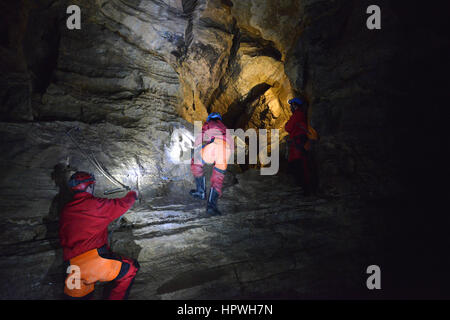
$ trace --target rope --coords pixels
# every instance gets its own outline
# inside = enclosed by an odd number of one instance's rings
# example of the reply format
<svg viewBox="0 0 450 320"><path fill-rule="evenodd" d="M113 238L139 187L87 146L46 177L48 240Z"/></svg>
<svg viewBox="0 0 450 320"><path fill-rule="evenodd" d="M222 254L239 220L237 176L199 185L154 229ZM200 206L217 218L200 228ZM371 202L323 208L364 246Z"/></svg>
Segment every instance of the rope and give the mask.
<svg viewBox="0 0 450 320"><path fill-rule="evenodd" d="M129 190L130 188L119 181L112 176L99 162L92 153L90 157L80 146L77 142L69 133L72 129L68 131L67 130L66 134L80 151L87 160L102 174L112 183L125 189Z"/></svg>

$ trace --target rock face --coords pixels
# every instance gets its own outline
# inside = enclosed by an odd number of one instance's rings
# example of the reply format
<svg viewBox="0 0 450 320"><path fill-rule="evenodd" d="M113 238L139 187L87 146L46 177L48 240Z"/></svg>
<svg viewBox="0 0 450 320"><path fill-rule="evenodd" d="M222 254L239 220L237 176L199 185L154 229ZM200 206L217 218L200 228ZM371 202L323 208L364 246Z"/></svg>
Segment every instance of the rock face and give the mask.
<svg viewBox="0 0 450 320"><path fill-rule="evenodd" d="M399 20L388 1L381 1L376 4L382 8L383 26L377 33L365 28L367 15L360 14L372 3L366 1L358 2L353 1L345 2L337 1L326 5L322 2L306 0L302 25L304 29L287 62L290 77L297 88L302 89L311 100L310 120L312 124L320 133L322 138L318 147L317 156L321 165L321 173L322 187L330 192L361 192L362 185L366 192L390 193L396 188L385 174L381 174L392 168L393 142L391 137L395 135L395 123L389 120L393 101L399 93L392 89L399 86L391 76L398 62L397 57L402 48L400 44Z"/></svg>
<svg viewBox="0 0 450 320"><path fill-rule="evenodd" d="M361 295L365 292L360 286L360 270L373 256L374 252L367 245L372 236L366 233L367 221L360 216L359 200L352 197L353 205L349 206L348 199L314 199L306 200L299 197L300 189L292 186L286 176L260 176L258 170L250 170L236 175L237 183L227 188L221 200L221 209L228 214L218 217L205 217L204 203L193 203L187 198L171 202L166 197L153 199L146 206L138 208L135 212L126 215L121 228L114 232L111 238L116 250L123 251L130 246L130 232L134 241L134 247L139 246L140 275L134 288L133 297L137 299L227 299L270 298L323 298L341 295L348 297ZM360 253L356 259L347 260L350 251ZM351 222L352 228L349 233L343 232ZM336 264L341 274L336 278ZM325 261L334 261L330 265Z"/></svg>
<svg viewBox="0 0 450 320"><path fill-rule="evenodd" d="M383 235L373 232L387 220L371 216L378 211L373 199L389 197L404 190L400 180L410 172L397 170L404 162L403 151L412 146L408 134L417 123L417 115L409 113L411 120L406 127L397 125L405 112L402 102L412 100L408 93L415 85L405 80L410 63L423 64L431 57L425 49L405 53L414 43L400 6L384 0L378 1L383 17L383 29L370 32L365 26L369 1L267 0L55 0L6 0L0 4L2 33L0 40L0 132L1 136L0 179L2 220L0 224L0 297L4 299L60 299L63 279L62 256L57 234L59 211L71 197L65 182L76 169L94 172L98 180L96 194L118 187L101 175L83 153L96 158L116 179L140 192L141 197L129 214L112 226L110 242L114 251L137 258L142 266L130 298L139 299L361 297L361 271L375 258L385 262ZM309 120L321 137L312 150L319 172L321 198L303 199L284 173L285 163L283 158L279 176L262 177L243 166L229 166L221 205L225 216L209 219L204 216L204 204L192 202L185 197L192 184L189 163L195 120L204 121L209 112L220 112L230 129L279 129L281 145L285 147L284 125L292 114L286 100L300 94L310 102ZM81 8L81 30L69 30L66 26L67 6L74 4ZM429 30L427 25L412 29L430 46L439 47L443 37L439 32L428 39ZM333 276L336 270L345 275L337 280Z"/></svg>

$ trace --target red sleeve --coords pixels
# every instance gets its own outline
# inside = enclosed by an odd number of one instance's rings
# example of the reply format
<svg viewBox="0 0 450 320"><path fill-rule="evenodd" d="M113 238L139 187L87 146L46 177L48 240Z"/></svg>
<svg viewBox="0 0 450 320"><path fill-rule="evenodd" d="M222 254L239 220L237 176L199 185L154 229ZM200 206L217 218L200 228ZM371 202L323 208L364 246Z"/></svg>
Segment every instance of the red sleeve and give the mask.
<svg viewBox="0 0 450 320"><path fill-rule="evenodd" d="M296 113L294 113L290 118L285 125L285 130L290 134L292 134L294 129L295 122L297 121Z"/></svg>
<svg viewBox="0 0 450 320"><path fill-rule="evenodd" d="M98 204L97 209L101 212L103 216L107 217L111 221L112 221L118 218L122 215L129 210L136 200L137 196L136 192L130 190L127 195L122 198L111 199L101 198L97 198Z"/></svg>

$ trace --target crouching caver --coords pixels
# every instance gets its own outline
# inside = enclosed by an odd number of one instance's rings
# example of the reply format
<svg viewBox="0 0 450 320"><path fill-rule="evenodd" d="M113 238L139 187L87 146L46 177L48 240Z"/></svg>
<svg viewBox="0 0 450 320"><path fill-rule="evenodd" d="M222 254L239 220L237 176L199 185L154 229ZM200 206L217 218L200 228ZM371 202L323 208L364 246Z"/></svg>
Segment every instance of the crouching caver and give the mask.
<svg viewBox="0 0 450 320"><path fill-rule="evenodd" d="M231 135L227 134L227 127L223 124L221 115L213 111L208 117L202 128L202 133L196 137L194 148L194 155L191 161L191 171L195 179L196 185L196 189L190 191L190 194L195 198L204 200L206 197L206 182L203 170L204 164L214 164L210 181L211 185L207 203L207 213L211 215L220 215L221 213L217 207L218 198L222 195L222 187L227 167L227 162L231 155L233 146L233 140Z"/></svg>
<svg viewBox="0 0 450 320"><path fill-rule="evenodd" d="M108 224L125 213L134 203L137 198L137 193L131 190L125 197L114 199L98 198L93 196L95 181L94 175L86 172L77 172L69 179L69 185L75 193L71 202L65 205L61 213L59 233L60 241L63 251L63 256L66 266L72 266L79 271L79 279L74 279L75 274L70 274L66 277L64 292L67 298L79 298L83 299L91 298L96 281L105 282L114 281L112 290L109 295L109 299L114 300L126 299L139 267L138 262L132 259L118 256L110 251L108 244Z"/></svg>

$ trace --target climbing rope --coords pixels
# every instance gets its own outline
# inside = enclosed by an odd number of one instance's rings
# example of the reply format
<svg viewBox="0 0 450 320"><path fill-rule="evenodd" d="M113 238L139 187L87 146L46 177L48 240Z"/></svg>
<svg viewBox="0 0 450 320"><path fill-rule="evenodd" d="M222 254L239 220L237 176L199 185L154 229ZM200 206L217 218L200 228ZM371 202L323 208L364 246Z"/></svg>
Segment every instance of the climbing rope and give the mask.
<svg viewBox="0 0 450 320"><path fill-rule="evenodd" d="M126 190L130 190L130 187L124 184L112 176L108 171L96 158L92 153L89 156L81 147L70 133L70 131L74 129L75 128L73 128L66 132L66 134L72 141L79 150L88 161L103 175L112 183L121 188L117 188L112 190L108 190L104 192L105 195L121 191L124 189ZM79 130L79 128L76 129Z"/></svg>

